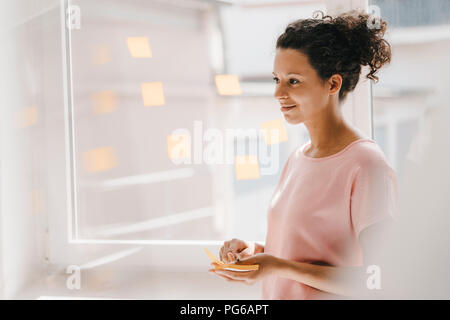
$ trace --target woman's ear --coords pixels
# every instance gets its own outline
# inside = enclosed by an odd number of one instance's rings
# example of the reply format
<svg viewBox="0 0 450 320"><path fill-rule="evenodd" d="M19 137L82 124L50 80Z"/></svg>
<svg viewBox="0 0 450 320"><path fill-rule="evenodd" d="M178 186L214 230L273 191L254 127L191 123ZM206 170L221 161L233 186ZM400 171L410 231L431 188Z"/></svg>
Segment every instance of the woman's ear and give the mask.
<svg viewBox="0 0 450 320"><path fill-rule="evenodd" d="M339 74L334 74L329 78L328 82L330 86L329 93L330 95L334 95L338 93L339 93L340 89L342 85L342 76Z"/></svg>

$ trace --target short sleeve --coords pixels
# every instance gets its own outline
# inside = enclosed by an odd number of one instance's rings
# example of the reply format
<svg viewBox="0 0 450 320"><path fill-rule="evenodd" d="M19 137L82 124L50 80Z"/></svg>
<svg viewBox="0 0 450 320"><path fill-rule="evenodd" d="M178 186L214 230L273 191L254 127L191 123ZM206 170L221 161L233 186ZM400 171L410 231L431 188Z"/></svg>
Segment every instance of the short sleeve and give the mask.
<svg viewBox="0 0 450 320"><path fill-rule="evenodd" d="M364 162L358 169L354 178L352 186L351 199L351 218L356 236L359 237L360 232L371 225L389 219L395 220L398 200L398 188L397 177L395 172L384 159L376 157Z"/></svg>

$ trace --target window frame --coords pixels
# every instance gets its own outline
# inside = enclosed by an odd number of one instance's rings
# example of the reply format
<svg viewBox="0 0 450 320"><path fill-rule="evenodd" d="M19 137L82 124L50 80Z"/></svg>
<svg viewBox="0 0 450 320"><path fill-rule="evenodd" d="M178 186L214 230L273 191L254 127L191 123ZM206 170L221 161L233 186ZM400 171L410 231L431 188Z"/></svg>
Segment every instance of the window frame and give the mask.
<svg viewBox="0 0 450 320"><path fill-rule="evenodd" d="M205 254L203 248L207 248L217 254L223 242L214 240L209 241L177 240L111 240L77 239L72 236L77 233L73 212L76 208L76 190L75 185L76 169L74 163L73 108L70 31L65 25L67 8L71 0L61 0L61 46L64 100L64 144L65 158L58 160L58 166L64 174L54 181L53 188L66 188L66 198L54 200L58 203L49 215L47 237L47 261L50 265L65 268L70 265L82 265L92 261L97 261L101 257L107 258L121 252L125 253L122 257L115 260L115 264L127 266L142 266L155 271L189 271L198 272L207 270L209 266L209 259ZM370 137L373 138L372 119L372 106L371 81L361 81L360 80L354 92L349 94L342 108L346 119ZM338 4L334 1L325 1L329 12L337 11L357 7L367 8L367 0L346 0ZM54 214L61 211L65 210L65 214Z"/></svg>

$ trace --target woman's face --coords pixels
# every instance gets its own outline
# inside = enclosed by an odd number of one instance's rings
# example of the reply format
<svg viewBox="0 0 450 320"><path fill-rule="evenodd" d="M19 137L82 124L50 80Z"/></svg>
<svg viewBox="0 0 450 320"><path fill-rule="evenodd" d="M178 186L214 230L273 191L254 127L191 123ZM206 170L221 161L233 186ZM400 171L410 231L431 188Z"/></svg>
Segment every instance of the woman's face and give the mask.
<svg viewBox="0 0 450 320"><path fill-rule="evenodd" d="M329 102L330 86L327 81L322 81L311 65L309 64L307 56L298 50L290 49L277 49L274 64L273 74L276 85L276 89L274 95L279 102L283 114L287 122L291 124L297 124L309 121L322 116L326 111ZM285 108L281 106L291 106L295 107Z"/></svg>

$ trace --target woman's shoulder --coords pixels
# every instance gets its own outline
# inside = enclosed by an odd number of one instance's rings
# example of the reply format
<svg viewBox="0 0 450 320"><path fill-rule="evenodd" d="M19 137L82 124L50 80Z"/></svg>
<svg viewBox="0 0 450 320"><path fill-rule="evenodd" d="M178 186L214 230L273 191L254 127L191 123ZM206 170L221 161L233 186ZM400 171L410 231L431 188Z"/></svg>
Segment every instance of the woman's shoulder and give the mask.
<svg viewBox="0 0 450 320"><path fill-rule="evenodd" d="M338 151L331 155L317 158L307 157L308 159L317 160L335 158L346 158L345 156L358 159L361 161L368 161L376 159L385 158L385 156L382 150L374 140L367 138L361 138L357 139L349 140L340 147ZM311 141L309 141L296 148L292 154L298 157L301 156L306 156L305 152L311 143Z"/></svg>
<svg viewBox="0 0 450 320"><path fill-rule="evenodd" d="M358 166L370 169L385 169L392 170L390 163L382 149L375 140L369 139L361 139L355 141L349 153L349 155L358 165Z"/></svg>
<svg viewBox="0 0 450 320"><path fill-rule="evenodd" d="M362 161L366 161L370 162L370 161L383 159L386 160L385 154L375 140L368 136L360 130L356 128L352 127L349 131L349 140L348 144L353 150L354 155Z"/></svg>
<svg viewBox="0 0 450 320"><path fill-rule="evenodd" d="M386 158L386 157L383 151L376 141L372 139L358 139L351 143L354 155L358 157L362 160L368 161L379 158Z"/></svg>

